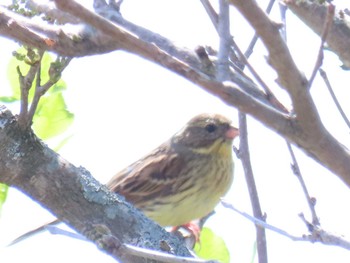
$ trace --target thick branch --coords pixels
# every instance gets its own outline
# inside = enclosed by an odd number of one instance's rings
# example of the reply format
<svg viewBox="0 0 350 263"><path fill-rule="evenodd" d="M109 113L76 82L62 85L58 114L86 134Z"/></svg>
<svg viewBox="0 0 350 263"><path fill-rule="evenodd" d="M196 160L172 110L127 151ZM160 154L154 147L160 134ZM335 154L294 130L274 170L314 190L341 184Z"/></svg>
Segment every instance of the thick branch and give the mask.
<svg viewBox="0 0 350 263"><path fill-rule="evenodd" d="M94 31L91 27L80 25L57 26L48 24L40 23L38 21L21 16L7 10L0 6L0 35L17 41L28 46L44 50L52 51L60 55L68 57L78 57L82 56L107 53L119 49L118 42L113 41L107 36Z"/></svg>
<svg viewBox="0 0 350 263"><path fill-rule="evenodd" d="M285 42L280 35L278 25L269 19L265 12L259 7L255 1L251 0L229 0L242 14L248 21L254 29L268 50L269 54L269 62L278 75L278 81L282 88L286 89L292 100L295 112L299 121L301 121L304 126L311 130L319 130L322 126L315 106L307 89L307 81L301 73L294 62L287 46Z"/></svg>
<svg viewBox="0 0 350 263"><path fill-rule="evenodd" d="M269 62L278 74L278 79L282 87L285 88L291 97L296 115L296 121L301 129L303 138L294 138L293 140L287 139L303 148L306 152L316 160L339 176L349 187L350 185L350 152L341 144L324 128L308 89L308 84L305 78L298 70L285 43L279 34L279 30L276 24L270 20L261 8L252 0L230 0L230 3L236 7L254 28L266 47L269 53Z"/></svg>
<svg viewBox="0 0 350 263"><path fill-rule="evenodd" d="M28 194L53 213L61 220L67 223L80 233L91 237L91 231L100 225L107 229L122 242L146 248L162 251L160 241L165 241L176 255L190 256L189 252L178 239L172 236L129 204L121 197L108 191L106 187L97 182L83 167L77 168L65 160L42 143L30 132L23 133L19 127L16 118L4 107L0 107L0 164L0 182L13 186ZM139 258L136 260L128 257L122 258L122 262L147 262Z"/></svg>

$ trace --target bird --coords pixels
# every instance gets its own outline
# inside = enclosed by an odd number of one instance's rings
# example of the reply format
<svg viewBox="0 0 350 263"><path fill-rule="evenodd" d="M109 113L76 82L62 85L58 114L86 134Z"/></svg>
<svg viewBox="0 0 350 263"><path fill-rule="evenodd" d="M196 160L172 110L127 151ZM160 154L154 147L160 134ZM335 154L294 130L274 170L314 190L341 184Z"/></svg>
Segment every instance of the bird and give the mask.
<svg viewBox="0 0 350 263"><path fill-rule="evenodd" d="M231 124L229 119L219 114L202 113L189 120L184 127L177 132L169 139L145 156L114 175L106 185L110 191L118 193L148 217L162 226L182 226L193 220L201 218L212 212L221 199L229 190L233 181L234 164L232 150L234 140L239 134L239 130ZM44 229L44 225L19 237L10 244L16 243Z"/></svg>

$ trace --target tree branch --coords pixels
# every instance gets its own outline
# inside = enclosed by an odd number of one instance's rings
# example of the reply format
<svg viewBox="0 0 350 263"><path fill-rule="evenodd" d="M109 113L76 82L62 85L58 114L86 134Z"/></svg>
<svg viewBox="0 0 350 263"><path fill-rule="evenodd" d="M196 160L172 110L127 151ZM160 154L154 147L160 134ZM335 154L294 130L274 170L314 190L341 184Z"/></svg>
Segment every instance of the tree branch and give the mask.
<svg viewBox="0 0 350 263"><path fill-rule="evenodd" d="M326 21L324 22L324 26L323 31L321 37L321 41L318 54L315 65L308 83L309 87L310 89L311 87L314 79L320 67L322 66L324 55L323 50L324 52L324 45L327 39L328 34L334 19L335 11L335 6L331 5L329 5L327 11Z"/></svg>
<svg viewBox="0 0 350 263"><path fill-rule="evenodd" d="M247 183L249 195L252 206L254 217L262 221L265 221L265 217L262 212L257 189L251 163L248 140L247 123L247 119L245 113L239 113L240 140L239 157L242 161L245 177ZM258 224L255 224L256 232L257 247L258 253L259 263L267 263L268 261L267 245L265 229Z"/></svg>
<svg viewBox="0 0 350 263"><path fill-rule="evenodd" d="M118 42L112 41L110 37L97 32L90 27L81 24L75 25L58 26L49 24L41 23L32 19L26 18L7 10L0 6L0 35L17 41L28 46L43 50L52 51L63 56L70 57L79 57L88 55L101 54L110 52L119 49Z"/></svg>
<svg viewBox="0 0 350 263"><path fill-rule="evenodd" d="M137 35L145 31L135 26L132 34L118 26L111 23L99 16L98 20L89 18L97 15L89 11L83 14L87 10L73 1L68 12L76 16L85 22L100 21L94 25L94 30L87 26L79 27L84 29L84 34L78 34L69 38L68 35L59 30L54 31L51 26L48 34L56 34L55 44L51 46L45 45L48 50L60 51L67 53L67 50L73 50L71 54L87 54L86 50L90 50L90 54L94 51L99 50L99 54L108 50L115 50L120 42L116 38L120 36L127 41L123 47L130 51L158 64L184 77L212 94L219 97L225 102L252 116L283 136L289 141L297 145L304 150L307 154L339 176L346 184L350 187L350 155L348 150L327 132L320 121L313 102L306 88L308 82L299 72L292 60L288 50L280 38L277 26L267 18L263 11L250 0L245 1L231 0L230 2L239 5L242 14L250 20L255 20L252 24L268 49L270 54L270 61L278 73L280 82L290 93L297 114L297 118L283 114L271 108L265 94L261 93L252 82L235 73L231 73L231 81L235 81L240 87L230 82L222 83L213 80L201 71L201 63L194 51L189 52L184 49L178 49L168 45L169 41L162 42L165 38L159 36L157 42L148 42ZM13 18L0 11L0 25L7 25L9 21L13 22ZM0 33L9 32L8 27L0 26ZM103 41L98 43L97 35L103 36ZM90 35L96 42L90 43L89 39ZM151 39L157 39L156 34L152 34ZM66 0L57 1L64 5ZM12 31L11 36L15 36L16 32ZM42 47L42 42L36 44ZM180 57L187 57L182 61ZM89 30L94 33L89 35ZM67 46L67 41L71 42ZM84 16L87 20L82 19Z"/></svg>
<svg viewBox="0 0 350 263"><path fill-rule="evenodd" d="M320 225L319 219L316 213L315 206L315 202L311 197L307 188L306 184L302 175L296 158L293 149L291 145L287 142L287 146L291 156L292 160L291 167L294 174L295 174L299 181L301 186L307 202L311 213L312 219L312 224L316 226Z"/></svg>
<svg viewBox="0 0 350 263"><path fill-rule="evenodd" d="M230 0L230 3L236 7L254 28L268 50L269 54L268 61L275 70L278 75L278 81L281 87L285 89L289 94L292 100L295 112L299 121L301 121L305 127L319 130L322 126L320 123L316 108L307 89L307 79L301 74L293 60L287 46L279 33L279 26L268 18L264 11L259 7L255 1L249 0L245 1L241 0ZM310 120L315 120L311 122Z"/></svg>
<svg viewBox="0 0 350 263"><path fill-rule="evenodd" d="M81 167L77 168L65 160L45 145L30 131L23 132L19 127L16 118L4 107L0 105L0 163L0 181L17 188L30 196L53 213L61 220L67 223L84 236L94 231L96 225L101 225L107 228L113 236L117 237L121 242L155 250L163 251L159 240L165 241L174 255L191 256L189 252L179 240L171 235L158 225L146 217L138 210L125 201L121 196L110 192L107 188L95 180L88 171ZM129 256L124 256L122 262L146 262L146 260L133 258ZM151 232L154 239L147 238ZM89 240L94 240L91 236Z"/></svg>
<svg viewBox="0 0 350 263"><path fill-rule="evenodd" d="M266 15L253 0L230 0L230 3L234 5L250 23L260 37L269 52L269 61L271 65L277 73L279 82L282 87L287 90L292 100L296 117L295 121L300 125L302 140L296 138L292 139L286 137L289 141L301 146L310 156L335 173L350 187L350 174L349 151L341 144L326 130L321 121L313 101L307 87L307 81L304 76L300 73L294 62L288 49L280 35L278 28Z"/></svg>
<svg viewBox="0 0 350 263"><path fill-rule="evenodd" d="M167 46L168 41L163 42L163 45L159 47L154 44L134 35L118 26L87 10L73 1L57 0L62 6L66 5L67 11L87 23L92 21L95 28L94 35L100 34L115 44L121 41L117 39L121 36L130 46L127 50L141 56L146 59L154 62L184 77L214 95L219 97L226 103L237 108L241 111L249 114L283 136L289 141L297 145L304 150L307 154L339 176L346 184L350 187L350 156L349 151L326 131L320 121L318 115L315 111L315 106L306 88L307 80L301 75L292 61L289 53L283 41L279 36L278 27L266 17L265 13L250 0L240 2L231 0L231 2L242 6L241 11L248 18L255 21L253 25L257 31L258 35L262 38L270 53L270 60L279 74L280 81L292 96L293 104L296 109L298 119L281 113L271 108L265 94L261 93L252 82L238 74L231 73L231 81L235 81L239 87L231 82L220 83L213 80L201 71L200 61L195 53L184 50L179 51L175 48L170 47L166 49L174 53L165 52L162 48ZM180 56L188 55L186 60L181 60ZM78 42L74 46L75 50L82 43ZM160 40L165 38L160 37L157 43L162 43ZM104 45L101 50L106 50ZM98 33L100 29L104 33ZM62 38L67 39L65 34ZM81 41L85 43L90 41Z"/></svg>
<svg viewBox="0 0 350 263"><path fill-rule="evenodd" d="M285 231L279 228L266 223L266 222L259 219L237 209L230 203L222 199L223 206L232 210L238 213L249 220L263 228L270 230L288 238L294 241L305 241L314 243L319 242L325 245L333 245L341 247L350 250L350 241L344 239L343 237L335 235L324 230L317 226L311 229L310 230L310 234L305 234L301 236L292 235Z"/></svg>
<svg viewBox="0 0 350 263"><path fill-rule="evenodd" d="M225 0L219 0L219 8L218 23L214 25L219 35L220 41L220 46L218 55L217 78L218 81L223 81L229 79L229 61L230 53L233 52L232 47L236 47L230 32L229 7ZM250 198L254 215L254 216L263 220L263 218L252 168L250 158L248 140L247 125L246 114L239 112L240 143L239 152L239 157L242 163L247 184ZM256 235L259 263L267 263L268 260L265 229L256 224ZM202 3L207 6L206 10L212 11L208 14L215 23L215 15L210 7L210 3ZM241 62L247 62L246 60Z"/></svg>
<svg viewBox="0 0 350 263"><path fill-rule="evenodd" d="M319 70L320 75L325 83L326 86L331 96L333 101L337 108L342 118L350 130L350 121L346 115L346 114L343 109L334 92L331 84L327 76L327 74L321 67Z"/></svg>

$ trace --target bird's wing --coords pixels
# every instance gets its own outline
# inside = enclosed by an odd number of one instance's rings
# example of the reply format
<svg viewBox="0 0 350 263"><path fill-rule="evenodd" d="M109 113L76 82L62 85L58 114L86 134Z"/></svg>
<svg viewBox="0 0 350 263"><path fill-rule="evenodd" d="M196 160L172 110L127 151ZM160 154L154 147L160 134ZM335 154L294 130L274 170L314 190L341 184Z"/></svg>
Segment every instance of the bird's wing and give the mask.
<svg viewBox="0 0 350 263"><path fill-rule="evenodd" d="M154 199L160 198L173 194L174 180L180 175L181 171L184 167L184 161L177 152L172 152L167 148L159 148L149 155L118 173L107 183L107 187L112 191L116 192L124 196L128 201L132 203L137 207L142 208L144 202Z"/></svg>

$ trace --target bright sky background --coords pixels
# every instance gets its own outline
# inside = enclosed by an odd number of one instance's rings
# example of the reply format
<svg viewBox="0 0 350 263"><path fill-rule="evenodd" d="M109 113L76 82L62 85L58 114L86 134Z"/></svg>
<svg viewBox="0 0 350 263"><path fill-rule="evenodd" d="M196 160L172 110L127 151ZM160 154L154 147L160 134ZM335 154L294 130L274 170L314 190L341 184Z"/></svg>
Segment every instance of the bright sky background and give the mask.
<svg viewBox="0 0 350 263"><path fill-rule="evenodd" d="M193 84L158 66L127 53L115 52L106 55L74 59L62 76L68 85L65 95L69 109L76 115L75 123L68 133L74 135L59 153L75 165L85 166L100 182L105 182L118 171L156 147L177 131L193 116L202 112L217 112L232 118L234 123L238 123L236 110L227 106ZM290 170L290 159L284 140L249 117L249 137L252 160L262 207L269 223L296 235L307 233L305 226L297 215L303 211L309 219L308 208L297 179ZM52 262L96 260L100 262L114 262L110 257L101 253L91 244L66 237L43 233L10 248L1 248L16 237L50 220L52 215L18 191L11 189L0 219L0 258L2 262L34 261L39 263L48 261ZM192 48L198 45L210 45L217 49L218 43L215 31L199 1L169 1L151 0L147 1L127 0L122 6L122 13L125 18L174 40L178 44ZM316 207L323 229L350 237L350 214L346 211L350 198L350 191L339 179L296 149L298 160L310 192L317 200ZM304 242L294 242L280 235L267 231L269 262L350 262L350 252L343 249ZM216 233L223 237L231 253L232 262L250 262L254 247L255 231L253 224L235 213L218 205L217 215L211 218L209 223ZM301 71L310 76L316 58L320 40L288 12L288 41L294 58ZM336 138L349 147L349 132L333 105L323 82L317 76L312 92L323 121ZM341 63L333 53L325 52L324 67L346 113L350 113L349 94L350 73L340 69ZM238 209L251 213L249 198L240 162L236 159L235 181L227 198ZM289 106L288 98L274 82L275 74L265 62L263 55L268 55L259 42L250 61L263 78L283 101ZM8 88L5 84L7 64L16 45L6 39L0 38L0 95L5 95ZM244 51L254 33L236 12L232 12L232 33ZM279 21L278 5L273 8L272 16ZM18 113L18 107L13 107L13 112Z"/></svg>

